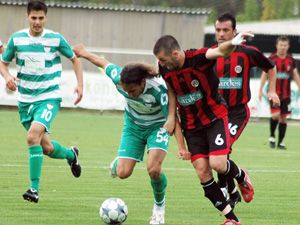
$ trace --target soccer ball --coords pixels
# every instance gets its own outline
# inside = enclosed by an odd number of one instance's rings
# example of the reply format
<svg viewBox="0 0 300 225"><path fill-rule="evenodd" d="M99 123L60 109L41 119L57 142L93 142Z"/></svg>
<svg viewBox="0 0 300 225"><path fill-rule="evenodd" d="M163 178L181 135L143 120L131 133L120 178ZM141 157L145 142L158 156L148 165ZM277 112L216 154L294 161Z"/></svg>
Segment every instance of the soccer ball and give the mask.
<svg viewBox="0 0 300 225"><path fill-rule="evenodd" d="M113 225L119 225L123 223L127 218L128 212L128 208L124 201L122 199L118 198L108 198L102 203L99 210L99 214L101 218L106 224Z"/></svg>

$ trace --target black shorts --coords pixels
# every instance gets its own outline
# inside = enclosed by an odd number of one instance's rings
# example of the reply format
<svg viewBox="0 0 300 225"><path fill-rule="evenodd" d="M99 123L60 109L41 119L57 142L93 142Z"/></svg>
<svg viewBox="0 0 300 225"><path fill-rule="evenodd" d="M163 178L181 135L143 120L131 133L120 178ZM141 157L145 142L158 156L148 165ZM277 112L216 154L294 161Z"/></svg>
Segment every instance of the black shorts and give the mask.
<svg viewBox="0 0 300 225"><path fill-rule="evenodd" d="M273 107L273 106L270 102L271 112L272 114L277 113L278 113L279 111L280 115L287 115L291 114L291 98L287 98L280 100L280 106L278 107Z"/></svg>
<svg viewBox="0 0 300 225"><path fill-rule="evenodd" d="M248 104L244 105L241 105L236 107L230 108L229 107L228 114L228 127L230 135L230 143L231 145L237 140L247 124L249 120L250 116L250 111L247 105Z"/></svg>
<svg viewBox="0 0 300 225"><path fill-rule="evenodd" d="M207 158L211 155L227 155L230 151L229 147L230 145L230 137L228 129L228 119L227 117L220 119L213 122L208 126L191 130L184 131L184 135L187 143L188 148L191 153L191 162L199 158Z"/></svg>

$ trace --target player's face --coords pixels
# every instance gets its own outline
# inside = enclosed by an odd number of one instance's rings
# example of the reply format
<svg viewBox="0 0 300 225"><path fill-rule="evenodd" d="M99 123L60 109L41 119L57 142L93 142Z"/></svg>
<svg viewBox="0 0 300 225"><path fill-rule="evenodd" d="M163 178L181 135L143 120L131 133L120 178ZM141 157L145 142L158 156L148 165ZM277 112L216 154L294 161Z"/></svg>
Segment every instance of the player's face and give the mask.
<svg viewBox="0 0 300 225"><path fill-rule="evenodd" d="M287 41L278 41L277 45L276 43L277 53L280 55L286 55L288 51L289 47L289 42Z"/></svg>
<svg viewBox="0 0 300 225"><path fill-rule="evenodd" d="M141 83L142 84L129 83L131 84L121 83L121 85L122 87L125 92L127 92L128 96L132 98L136 99L143 93L145 86L146 81L144 78Z"/></svg>
<svg viewBox="0 0 300 225"><path fill-rule="evenodd" d="M174 50L172 54L165 54L165 52L164 51L160 51L156 56L156 57L159 61L159 65L167 67L170 70L175 70L180 68L180 64L177 52L175 51Z"/></svg>
<svg viewBox="0 0 300 225"><path fill-rule="evenodd" d="M229 19L228 21L222 21L224 22L216 21L215 26L215 31L216 39L218 43L219 44L220 44L226 41L233 39L236 33L236 30L232 28L232 23Z"/></svg>
<svg viewBox="0 0 300 225"><path fill-rule="evenodd" d="M44 11L40 10L41 11L31 11L28 16L28 20L30 29L30 34L33 36L39 36L42 34L46 20L47 19L46 15Z"/></svg>

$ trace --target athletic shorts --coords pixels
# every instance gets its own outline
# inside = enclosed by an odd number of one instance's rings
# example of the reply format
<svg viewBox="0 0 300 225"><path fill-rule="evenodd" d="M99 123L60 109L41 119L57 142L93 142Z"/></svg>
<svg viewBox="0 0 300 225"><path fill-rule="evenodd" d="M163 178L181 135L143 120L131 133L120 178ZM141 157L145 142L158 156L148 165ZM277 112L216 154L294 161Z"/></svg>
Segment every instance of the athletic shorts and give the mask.
<svg viewBox="0 0 300 225"><path fill-rule="evenodd" d="M33 122L38 123L44 126L46 131L46 132L50 133L50 126L57 114L60 108L60 106L61 100L58 100L52 99L50 100L46 100L29 103L19 102L18 105L19 110L20 120L25 129L28 130Z"/></svg>
<svg viewBox="0 0 300 225"><path fill-rule="evenodd" d="M236 107L230 108L228 110L228 127L230 135L230 145L234 145L232 144L237 140L247 124L249 120L250 116L250 111L247 104L243 105L241 105Z"/></svg>
<svg viewBox="0 0 300 225"><path fill-rule="evenodd" d="M152 127L143 128L135 124L129 119L125 115L124 120L124 125L120 145L118 151L118 158L127 158L132 159L138 161L143 161L144 152L146 147L149 152L153 149L159 149L163 151L167 152L168 148L169 140L170 137L168 132L163 128L163 124L157 124Z"/></svg>
<svg viewBox="0 0 300 225"><path fill-rule="evenodd" d="M279 115L287 115L291 114L291 98L288 98L280 100L280 106L278 107L273 107L273 106L270 102L270 106L271 112L272 114L279 113L281 114Z"/></svg>
<svg viewBox="0 0 300 225"><path fill-rule="evenodd" d="M184 131L184 135L188 146L188 148L191 154L191 162L199 158L207 158L212 155L226 155L230 152L229 148L230 144L230 137L228 129L228 119L227 117L219 119L213 122L208 126L191 130Z"/></svg>

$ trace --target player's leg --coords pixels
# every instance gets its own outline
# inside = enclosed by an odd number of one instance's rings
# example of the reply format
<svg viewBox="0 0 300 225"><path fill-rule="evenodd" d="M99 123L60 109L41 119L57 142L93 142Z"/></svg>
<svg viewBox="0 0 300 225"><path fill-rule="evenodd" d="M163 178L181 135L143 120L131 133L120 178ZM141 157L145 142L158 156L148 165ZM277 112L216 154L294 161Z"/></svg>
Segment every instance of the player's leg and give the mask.
<svg viewBox="0 0 300 225"><path fill-rule="evenodd" d="M50 158L59 159L66 159L71 169L71 171L74 176L75 177L79 177L81 174L81 166L79 162L78 155L79 157L79 151L77 147L73 147L67 148L63 146L59 143L58 142L53 140L51 142L49 135L45 133L42 139L41 143L43 150L44 154L48 155Z"/></svg>
<svg viewBox="0 0 300 225"><path fill-rule="evenodd" d="M150 224L165 224L164 214L165 216L165 196L167 185L167 178L165 174L162 170L162 164L167 152L169 140L169 135L166 130L161 128L157 128L149 132L147 140L148 156L147 165L147 169L150 179L154 197L154 204L153 209L152 216L150 220Z"/></svg>
<svg viewBox="0 0 300 225"><path fill-rule="evenodd" d="M117 156L110 165L110 173L112 177L118 177L122 179L128 178L132 173L137 162L143 161L143 158L146 141L142 135L142 131L135 125L131 121L127 121L125 116L125 120L120 143Z"/></svg>
<svg viewBox="0 0 300 225"><path fill-rule="evenodd" d="M280 105L281 111L279 119L278 134L278 141L277 148L281 150L286 150L286 146L283 142L284 137L285 137L287 126L287 116L291 113L290 100L291 99L284 99L281 103L281 107Z"/></svg>
<svg viewBox="0 0 300 225"><path fill-rule="evenodd" d="M233 211L231 207L227 202L220 188L214 179L212 175L212 171L210 166L208 156L209 158L209 144L207 138L207 128L203 128L196 131L185 131L185 136L189 151L191 152L191 160L197 174L201 183L205 195L211 202L226 218L238 221L238 220Z"/></svg>
<svg viewBox="0 0 300 225"><path fill-rule="evenodd" d="M270 105L271 116L270 121L270 135L269 140L268 138L270 148L275 148L276 144L275 137L275 133L278 123L279 123L280 113L281 110L280 107L274 107L271 102Z"/></svg>

